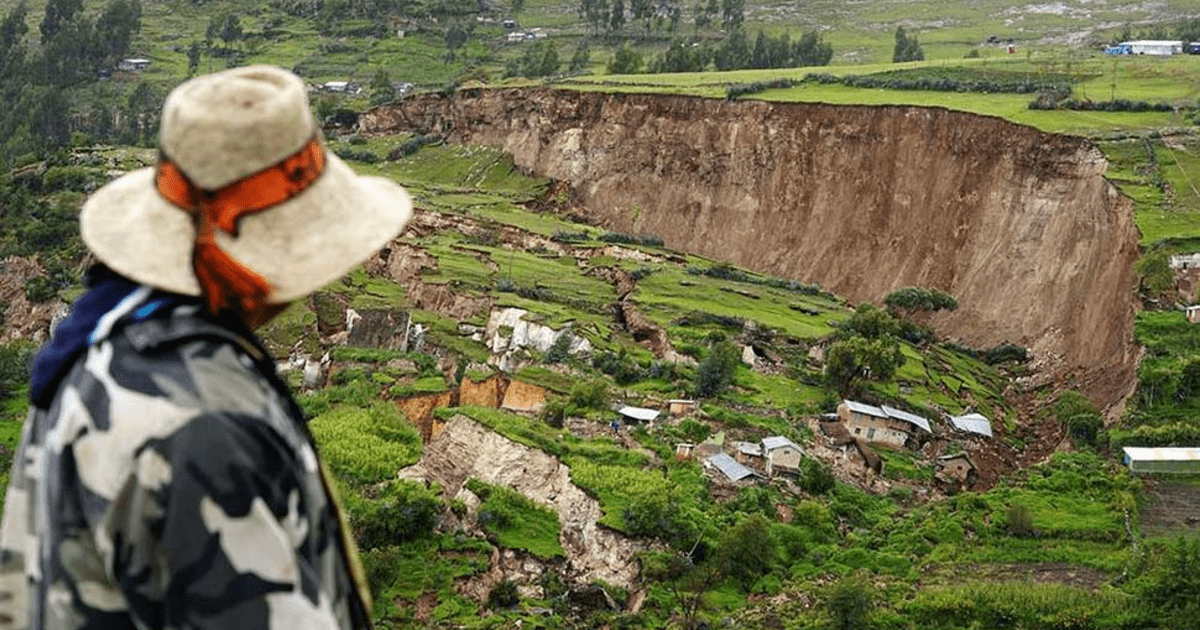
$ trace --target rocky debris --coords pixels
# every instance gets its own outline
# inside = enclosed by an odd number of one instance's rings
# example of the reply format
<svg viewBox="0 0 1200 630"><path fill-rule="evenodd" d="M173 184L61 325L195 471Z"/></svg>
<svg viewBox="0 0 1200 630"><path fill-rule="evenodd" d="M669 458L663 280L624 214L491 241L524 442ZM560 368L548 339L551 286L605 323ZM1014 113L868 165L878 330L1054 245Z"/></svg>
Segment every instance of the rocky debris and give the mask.
<svg viewBox="0 0 1200 630"><path fill-rule="evenodd" d="M7 305L0 320L3 324L0 328L0 343L4 343L17 339L23 339L41 343L47 338L53 324L67 315L67 306L62 300L54 299L45 302L33 303L26 298L25 285L31 278L44 277L46 272L35 258L10 256L0 261L0 304Z"/></svg>
<svg viewBox="0 0 1200 630"><path fill-rule="evenodd" d="M512 441L461 415L452 418L435 438L426 445L421 462L399 472L399 478L435 482L441 485L449 497L464 498L463 486L467 479L475 478L488 483L510 487L535 501L557 511L561 523L560 542L568 555L562 571L565 580L577 584L584 584L596 578L628 589L636 583L638 569L634 554L646 548L644 544L625 537L597 524L602 514L599 504L571 482L568 467L546 453Z"/></svg>
<svg viewBox="0 0 1200 630"><path fill-rule="evenodd" d="M527 320L529 313L526 309L511 307L499 309L493 309L489 317L484 334L484 339L492 355L489 361L503 371L510 372L516 367L517 355L520 351L531 350L540 353L547 353L563 335L571 335L567 351L569 355L590 355L593 350L591 343L584 337L572 334L569 326L557 330L551 327Z"/></svg>

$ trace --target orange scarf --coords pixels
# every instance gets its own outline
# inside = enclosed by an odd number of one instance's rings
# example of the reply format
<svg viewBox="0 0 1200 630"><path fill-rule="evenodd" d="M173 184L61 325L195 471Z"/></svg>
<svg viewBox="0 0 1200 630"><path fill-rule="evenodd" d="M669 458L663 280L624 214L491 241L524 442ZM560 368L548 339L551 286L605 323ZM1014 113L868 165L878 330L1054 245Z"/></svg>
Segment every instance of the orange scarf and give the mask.
<svg viewBox="0 0 1200 630"><path fill-rule="evenodd" d="M160 151L155 180L157 189L168 201L191 214L196 228L196 235L192 263L207 308L213 314L232 309L247 311L263 307L273 287L267 280L231 257L218 246L215 236L217 228L236 237L241 218L275 206L296 196L313 183L323 170L325 159L320 141L315 137L304 148L279 163L216 190L199 189L164 152Z"/></svg>

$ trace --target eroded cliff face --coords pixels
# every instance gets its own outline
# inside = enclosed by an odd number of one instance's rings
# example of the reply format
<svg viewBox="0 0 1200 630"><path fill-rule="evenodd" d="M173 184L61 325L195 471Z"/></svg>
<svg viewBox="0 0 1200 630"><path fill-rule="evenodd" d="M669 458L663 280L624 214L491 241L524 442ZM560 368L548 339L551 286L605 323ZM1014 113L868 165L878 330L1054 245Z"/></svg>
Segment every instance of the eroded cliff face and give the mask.
<svg viewBox="0 0 1200 630"><path fill-rule="evenodd" d="M612 231L661 236L667 246L821 286L857 302L879 302L888 292L907 285L935 288L955 296L960 307L931 321L941 334L976 348L1011 342L1033 349L1039 379L1071 379L1106 408L1120 400L1132 388L1136 355L1131 329L1136 306L1131 268L1139 252L1131 204L1103 176L1107 161L1087 140L1041 132L994 118L932 108L738 102L678 96L601 94L536 89L463 91L453 98L429 96L374 110L360 118L366 133L441 133L454 142L503 146L523 169L570 183L580 205Z"/></svg>

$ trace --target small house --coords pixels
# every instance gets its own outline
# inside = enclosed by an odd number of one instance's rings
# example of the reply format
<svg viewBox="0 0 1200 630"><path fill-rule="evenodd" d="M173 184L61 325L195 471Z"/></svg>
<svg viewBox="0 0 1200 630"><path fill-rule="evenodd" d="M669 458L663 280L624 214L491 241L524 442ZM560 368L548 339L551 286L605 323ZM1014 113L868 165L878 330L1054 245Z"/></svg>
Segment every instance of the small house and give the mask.
<svg viewBox="0 0 1200 630"><path fill-rule="evenodd" d="M693 443L678 443L676 446L675 455L676 459L690 459L692 456L696 445Z"/></svg>
<svg viewBox="0 0 1200 630"><path fill-rule="evenodd" d="M1200 447L1124 447L1124 461L1132 473L1194 474L1200 473Z"/></svg>
<svg viewBox="0 0 1200 630"><path fill-rule="evenodd" d="M950 416L950 423L957 429L965 432L983 436L989 438L993 437L990 422L985 416L977 413L972 413L959 416Z"/></svg>
<svg viewBox="0 0 1200 630"><path fill-rule="evenodd" d="M970 487L975 481L978 475L976 466L966 453L959 453L950 455L945 455L938 458L935 463L935 477L944 483L961 487Z"/></svg>
<svg viewBox="0 0 1200 630"><path fill-rule="evenodd" d="M773 436L762 439L762 451L768 477L780 473L798 474L800 470L800 461L804 454L803 450L789 439L782 436Z"/></svg>
<svg viewBox="0 0 1200 630"><path fill-rule="evenodd" d="M1190 323L1196 323L1200 322L1200 305L1190 305L1185 308L1186 319Z"/></svg>
<svg viewBox="0 0 1200 630"><path fill-rule="evenodd" d="M358 85L352 82L346 81L329 81L322 84L321 89L323 92L334 93L357 93L359 89Z"/></svg>
<svg viewBox="0 0 1200 630"><path fill-rule="evenodd" d="M1167 56L1183 53L1184 42L1180 40L1139 40L1135 41L1122 42L1105 50L1106 54L1121 55L1152 55Z"/></svg>
<svg viewBox="0 0 1200 630"><path fill-rule="evenodd" d="M696 401L688 399L673 399L667 401L667 410L669 415L674 416L681 416L690 414L696 409Z"/></svg>
<svg viewBox="0 0 1200 630"><path fill-rule="evenodd" d="M151 64L150 60L142 58L127 58L119 61L118 64L118 70L129 72L139 71L147 69Z"/></svg>
<svg viewBox="0 0 1200 630"><path fill-rule="evenodd" d="M760 469L764 468L763 461L763 451L761 443L755 442L737 442L735 445L736 451L734 456L737 461L745 465Z"/></svg>
<svg viewBox="0 0 1200 630"><path fill-rule="evenodd" d="M526 34L523 32L509 32L506 37L506 41L508 44L521 43L526 41Z"/></svg>
<svg viewBox="0 0 1200 630"><path fill-rule="evenodd" d="M837 409L838 416L845 425L851 436L871 442L879 442L899 446L906 446L911 442L918 442L922 432L928 434L932 432L928 420L922 417L887 406L876 406L845 400Z"/></svg>
<svg viewBox="0 0 1200 630"><path fill-rule="evenodd" d="M740 481L744 479L761 477L753 470L739 463L726 453L722 452L714 455L703 461L706 468L715 468L730 481Z"/></svg>

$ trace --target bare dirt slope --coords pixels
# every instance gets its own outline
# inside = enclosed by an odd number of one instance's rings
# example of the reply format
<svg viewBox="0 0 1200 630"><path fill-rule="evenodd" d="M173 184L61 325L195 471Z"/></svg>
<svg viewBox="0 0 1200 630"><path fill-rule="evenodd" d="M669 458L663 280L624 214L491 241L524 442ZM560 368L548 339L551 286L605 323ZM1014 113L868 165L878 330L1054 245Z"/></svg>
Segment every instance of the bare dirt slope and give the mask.
<svg viewBox="0 0 1200 630"><path fill-rule="evenodd" d="M877 300L901 286L933 287L956 296L960 309L933 320L941 334L979 348L1009 342L1032 348L1042 380L1073 378L1100 406L1111 406L1130 391L1137 352L1131 335L1135 305L1131 267L1139 252L1131 204L1103 176L1107 164L1100 151L1083 139L1044 133L995 118L931 108L739 102L691 97L513 89L461 91L456 97L428 96L373 110L359 120L364 133L441 133L454 142L500 145L513 154L518 166L571 184L578 204L610 230L660 236L669 247L728 261L756 270L821 285L856 302Z"/></svg>

